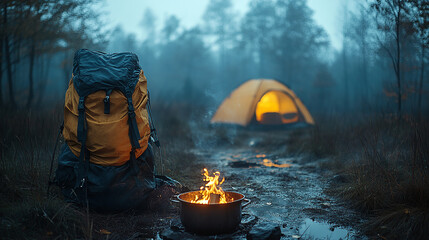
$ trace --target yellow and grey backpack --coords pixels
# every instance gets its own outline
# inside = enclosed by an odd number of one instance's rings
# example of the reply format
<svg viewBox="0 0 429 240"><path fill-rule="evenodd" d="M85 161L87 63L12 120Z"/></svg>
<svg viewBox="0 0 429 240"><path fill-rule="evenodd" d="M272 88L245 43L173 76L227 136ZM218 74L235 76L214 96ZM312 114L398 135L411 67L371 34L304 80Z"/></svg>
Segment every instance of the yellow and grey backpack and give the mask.
<svg viewBox="0 0 429 240"><path fill-rule="evenodd" d="M76 52L74 57L73 72L65 97L63 135L65 142L60 154L56 174L56 181L62 189L64 196L70 201L82 204L88 203L90 208L98 210L117 211L139 207L145 200L149 192L155 188L154 163L150 140L155 139L157 146L156 133L148 113L150 103L146 79L138 61L138 57L132 53L121 53L109 54L83 49Z"/></svg>

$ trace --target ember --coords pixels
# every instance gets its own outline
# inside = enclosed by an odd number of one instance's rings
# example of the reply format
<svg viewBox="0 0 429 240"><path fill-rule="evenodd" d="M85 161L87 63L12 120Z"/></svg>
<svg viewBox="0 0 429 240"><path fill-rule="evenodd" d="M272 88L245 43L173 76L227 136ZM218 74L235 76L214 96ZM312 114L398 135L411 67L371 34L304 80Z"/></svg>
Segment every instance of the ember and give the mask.
<svg viewBox="0 0 429 240"><path fill-rule="evenodd" d="M212 177L206 168L204 168L204 174L203 172L204 177L203 181L207 182L205 185L200 188L199 194L195 195L195 199L190 202L194 203L203 204L228 203L226 198L225 193L220 186L225 181L224 177L219 183L220 172L218 171L214 172Z"/></svg>

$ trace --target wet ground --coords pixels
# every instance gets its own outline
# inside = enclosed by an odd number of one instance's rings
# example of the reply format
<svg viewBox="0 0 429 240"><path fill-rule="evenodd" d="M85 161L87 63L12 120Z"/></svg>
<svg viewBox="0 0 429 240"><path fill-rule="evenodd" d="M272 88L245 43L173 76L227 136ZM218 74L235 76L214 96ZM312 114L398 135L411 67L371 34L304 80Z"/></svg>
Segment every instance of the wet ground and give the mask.
<svg viewBox="0 0 429 240"><path fill-rule="evenodd" d="M356 229L351 228L360 220L355 213L336 201L336 199L324 193L324 189L328 188L332 175L328 172L321 170L317 161L307 162L298 157L280 157L273 151L268 152L255 146L254 140L249 140L249 147L237 148L229 148L217 149L217 151L197 149L194 152L207 162L209 169L218 170L224 174L225 180L222 188L226 191L235 191L243 194L253 202L243 212L257 217L259 222L272 223L281 227L282 239L351 239L362 238Z"/></svg>
<svg viewBox="0 0 429 240"><path fill-rule="evenodd" d="M150 214L145 215L137 214L133 217L133 230L128 226L122 227L127 233L134 232L132 236L128 234L117 234L117 225L108 220L110 226L101 224L96 228L116 229L115 234L111 234L109 239L121 238L136 239L144 238L155 239L245 239L254 225L263 224L270 226L278 226L281 231L281 239L366 239L354 227L361 223L362 217L349 208L343 203L333 196L328 195L325 190L329 188L331 181L336 181L336 177L329 171L324 169L321 164L329 159L314 159L310 160L302 155L295 156L288 154L287 146L283 142L286 135L279 133L275 134L271 133L265 134L261 133L235 144L212 145L205 143L189 151L196 155L196 159L189 168L196 172L202 172L202 166L206 167L210 172L220 171L225 180L222 186L225 191L234 191L245 195L252 202L243 211L243 218L238 230L232 234L213 236L198 236L189 234L185 232L180 222L178 209L164 213ZM192 179L187 183L190 190L197 190L204 184L202 175L200 179ZM268 135L272 138L270 144L264 142ZM124 218L129 222L130 214L125 214ZM117 224L121 221L121 217L115 217ZM184 176L188 178L185 171Z"/></svg>

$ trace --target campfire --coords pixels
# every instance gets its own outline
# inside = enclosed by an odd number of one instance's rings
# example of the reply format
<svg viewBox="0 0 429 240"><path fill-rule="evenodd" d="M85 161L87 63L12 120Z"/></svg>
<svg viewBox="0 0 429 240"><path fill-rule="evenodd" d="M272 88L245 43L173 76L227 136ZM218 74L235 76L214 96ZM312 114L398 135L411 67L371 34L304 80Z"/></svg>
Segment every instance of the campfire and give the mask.
<svg viewBox="0 0 429 240"><path fill-rule="evenodd" d="M191 201L192 203L203 204L214 204L218 203L223 204L235 200L233 199L228 199L228 202L225 193L220 186L222 185L225 179L223 177L221 181L219 181L220 176L220 172L218 171L214 172L211 176L206 168L204 168L203 173L204 178L203 180L208 183L201 187L199 193L195 194L195 198Z"/></svg>
<svg viewBox="0 0 429 240"><path fill-rule="evenodd" d="M236 230L240 222L242 217L241 213L243 208L247 206L251 201L245 198L245 196L239 193L229 191L225 191L220 187L223 183L225 179L223 178L220 180L221 173L217 171L212 174L204 167L203 173L205 185L201 187L199 191L193 191L182 193L176 197L178 200L172 199L172 201L181 204L181 211L180 218L183 225L187 231L195 233L208 234L213 234L230 233Z"/></svg>

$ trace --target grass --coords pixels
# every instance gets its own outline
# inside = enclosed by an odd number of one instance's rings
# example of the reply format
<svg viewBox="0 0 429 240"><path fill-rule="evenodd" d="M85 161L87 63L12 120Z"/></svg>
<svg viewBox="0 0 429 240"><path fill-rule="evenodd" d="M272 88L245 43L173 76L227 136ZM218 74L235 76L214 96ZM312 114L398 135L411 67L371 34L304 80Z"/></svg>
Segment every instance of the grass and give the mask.
<svg viewBox="0 0 429 240"><path fill-rule="evenodd" d="M48 238L53 237L68 238L76 238L84 235L82 221L82 213L70 205L66 204L57 197L47 196L48 177L51 155L61 119L60 111L56 109L48 111L12 113L0 119L1 152L0 171L1 184L0 189L0 207L1 219L0 228L2 239Z"/></svg>
<svg viewBox="0 0 429 240"><path fill-rule="evenodd" d="M429 235L429 127L428 121L415 122L409 119L400 122L387 115L365 116L359 119L341 116L316 116L317 126L309 129L286 130L280 134L273 134L269 131L246 131L240 128L228 127L212 127L208 122L205 109L196 107L183 103L158 103L153 106L154 118L161 142L161 150L155 148L157 172L174 178L193 189L201 184L201 172L196 170L205 167L190 149L198 148L231 146L246 148L251 140L275 154L283 156L304 155L308 161L324 158L330 161L323 161L323 168L329 168L346 180L332 183L331 193L341 197L355 208L370 215L370 220L361 226L367 235L389 239L420 239ZM0 118L0 234L3 239L52 238L68 239L83 238L106 238L105 230L121 233L117 238L127 238L138 232L147 231L143 237L151 237L157 230L153 228L153 217L132 212L114 215L105 215L87 212L64 202L56 187L52 187L51 195L47 196L47 185L51 156L58 129L62 119L62 105L53 109L47 110L11 113L6 117Z"/></svg>
<svg viewBox="0 0 429 240"><path fill-rule="evenodd" d="M301 145L300 151L308 153L315 159L322 157L329 157L333 159L324 166L329 168L346 179L345 183L333 183L329 192L336 194L348 202L357 209L370 215L370 220L362 225L362 229L370 236L391 239L422 239L429 234L429 173L429 125L427 121L416 122L411 119L400 121L395 120L390 116L383 116L379 115L352 121L345 121L340 116L318 121L318 126L310 132L294 144Z"/></svg>
<svg viewBox="0 0 429 240"><path fill-rule="evenodd" d="M103 229L107 226L122 234L115 237L124 238L130 237L143 229L149 233L143 236L149 238L153 228L153 215L137 214L133 212L114 215L104 215L86 211L64 202L58 188L52 185L49 197L47 193L49 170L53 150L59 127L62 121L63 114L62 105L50 110L12 112L6 117L0 118L0 233L1 239L77 239L107 238ZM158 173L162 174L161 153L165 168L163 174L177 179L185 185L194 184L187 179L201 180L200 172L190 168L196 160L196 156L187 150L194 146L189 131L189 125L180 111L175 112L181 106L157 105L159 117L156 121L162 145L161 151L155 149ZM113 221L121 224L111 225ZM164 111L168 114L160 114Z"/></svg>
<svg viewBox="0 0 429 240"><path fill-rule="evenodd" d="M374 221L367 224L366 229L371 234L377 234L391 238L421 239L425 236L429 236L429 191L427 187L429 183L429 127L426 122L418 123L406 122L399 125L388 125L371 133L370 137L363 139L363 151L360 156L360 162L355 163L355 169L351 170L351 174L356 184L352 184L344 193L344 197L355 200L363 211L374 213Z"/></svg>

